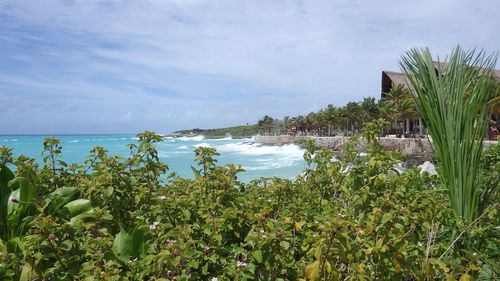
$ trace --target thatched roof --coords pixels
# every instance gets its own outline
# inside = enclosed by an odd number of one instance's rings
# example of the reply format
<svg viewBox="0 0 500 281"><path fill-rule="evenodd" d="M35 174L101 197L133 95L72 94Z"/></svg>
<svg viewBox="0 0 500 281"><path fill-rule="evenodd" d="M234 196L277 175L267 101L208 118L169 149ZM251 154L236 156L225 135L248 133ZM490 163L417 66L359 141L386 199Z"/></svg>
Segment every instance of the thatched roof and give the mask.
<svg viewBox="0 0 500 281"><path fill-rule="evenodd" d="M386 93L390 92L391 89L393 84L397 84L405 86L409 84L409 80L407 79L403 73L396 72L390 71L382 71L382 85L381 90L382 96Z"/></svg>
<svg viewBox="0 0 500 281"><path fill-rule="evenodd" d="M403 73L391 71L382 71L382 85L381 90L382 96L390 91L393 83L405 86L409 85L409 81L405 76ZM500 70L494 70L493 73L493 77L498 80L500 81ZM447 65L444 63L435 61L433 62L436 68Z"/></svg>

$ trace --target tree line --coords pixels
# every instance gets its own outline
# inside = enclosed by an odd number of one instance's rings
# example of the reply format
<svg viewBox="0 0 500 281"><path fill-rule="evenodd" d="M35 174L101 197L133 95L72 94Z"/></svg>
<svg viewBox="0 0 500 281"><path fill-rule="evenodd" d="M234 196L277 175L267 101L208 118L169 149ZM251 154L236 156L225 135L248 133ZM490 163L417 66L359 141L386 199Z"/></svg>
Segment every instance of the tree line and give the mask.
<svg viewBox="0 0 500 281"><path fill-rule="evenodd" d="M331 104L317 111L311 112L306 115L300 115L292 117L286 116L282 119L276 119L267 115L261 118L257 123L260 134L271 135L287 134L292 135L335 136L348 136L359 133L364 124L375 120L381 118L389 122L389 126L381 133L385 135L392 134L399 136L424 136L424 123L415 106L415 100L410 90L402 84L393 83L390 91L383 94L381 99L377 99L373 97L366 97L359 101L355 102L349 102L343 106L337 107ZM500 82L496 91L490 99L490 113L500 116Z"/></svg>

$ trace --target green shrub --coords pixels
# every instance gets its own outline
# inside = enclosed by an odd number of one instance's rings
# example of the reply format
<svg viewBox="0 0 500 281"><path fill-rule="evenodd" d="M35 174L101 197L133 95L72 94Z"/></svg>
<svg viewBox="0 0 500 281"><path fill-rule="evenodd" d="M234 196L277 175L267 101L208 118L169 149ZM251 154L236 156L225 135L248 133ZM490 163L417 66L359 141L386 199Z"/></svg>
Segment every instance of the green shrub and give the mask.
<svg viewBox="0 0 500 281"><path fill-rule="evenodd" d="M0 280L213 280L358 280L401 280L498 278L498 244L499 207L497 199L485 206L480 222L465 229L458 227L446 193L436 178L412 169L401 174L393 168L399 156L382 151L377 137L382 120L368 125L364 131L364 137L369 143L368 156L360 157L355 151L356 137L347 146L346 156L339 162L329 150L317 150L311 144L304 156L309 166L302 175L293 180L274 178L261 178L246 184L238 181L237 176L244 170L234 165L217 166L217 152L211 148L198 148L195 152L195 179L183 179L173 173L167 176L167 165L159 161L154 144L162 139L149 131L139 135L139 144L130 145L131 155L127 159L108 155L104 148L96 147L83 165L68 165L58 160L60 155L52 145L60 143L52 139L46 147L47 164L40 168L27 158L12 159L6 149L0 157L5 164L16 166L13 175L3 165L0 171L0 187L5 190L14 177L32 178L33 207L25 217L19 220L26 227L14 238L1 236L0 245ZM484 154L493 167L499 163L497 149ZM80 209L68 204L74 200L81 203ZM17 184L11 183L11 189L17 190Z"/></svg>

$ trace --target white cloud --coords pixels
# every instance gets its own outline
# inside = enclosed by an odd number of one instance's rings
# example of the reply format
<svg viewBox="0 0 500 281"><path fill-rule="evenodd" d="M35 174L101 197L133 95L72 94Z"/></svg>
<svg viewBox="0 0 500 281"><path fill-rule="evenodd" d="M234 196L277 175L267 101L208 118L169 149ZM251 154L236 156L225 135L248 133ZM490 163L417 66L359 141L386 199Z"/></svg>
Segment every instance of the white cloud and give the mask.
<svg viewBox="0 0 500 281"><path fill-rule="evenodd" d="M6 68L0 68L0 82L10 86L9 95L28 95L33 103L42 105L57 97L75 106L80 114L67 117L85 123L83 113L89 112L111 122L120 122L120 115L131 113L133 130L140 130L144 122L156 128L219 126L252 121L265 114L278 116L291 115L317 109L331 103L338 105L367 96L378 96L380 89L380 73L383 68L397 70L397 58L407 49L416 46L429 46L435 53L446 54L457 42L468 48L483 47L491 51L497 50L500 40L496 35L500 20L497 14L500 9L499 1L457 1L453 0L433 1L240 1L31 1L7 0L0 3L0 19L5 19L0 27L0 42L6 46L0 57L13 59L24 67L14 73ZM174 125L165 126L164 119L178 117ZM154 116L160 120L153 125L149 116ZM71 114L63 109L59 114Z"/></svg>

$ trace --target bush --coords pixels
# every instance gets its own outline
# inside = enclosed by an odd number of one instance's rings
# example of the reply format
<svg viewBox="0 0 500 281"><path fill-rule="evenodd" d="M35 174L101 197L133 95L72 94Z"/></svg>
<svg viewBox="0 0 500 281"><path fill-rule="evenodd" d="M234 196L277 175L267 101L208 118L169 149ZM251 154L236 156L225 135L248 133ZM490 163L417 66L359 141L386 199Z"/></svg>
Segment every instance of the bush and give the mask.
<svg viewBox="0 0 500 281"><path fill-rule="evenodd" d="M2 221L10 221L14 214L21 226L12 236L2 235L0 242L0 279L5 280L303 280L384 280L391 279L400 280L498 278L498 230L494 227L499 225L498 199L485 206L479 221L469 226L460 225L449 206L448 197L436 178L412 169L400 174L393 168L399 156L382 151L377 138L381 121L365 127L364 137L369 143L368 155L360 158L354 150L356 139L347 145L345 158L338 162L329 150L317 150L311 144L304 156L309 166L298 179L261 178L248 183L238 182L237 175L244 170L236 165L217 166L217 152L211 148L196 148L195 155L194 179L183 179L174 174L167 175L167 165L159 161L154 145L162 138L150 132L139 134L139 145L130 145L131 156L125 159L108 155L105 149L96 147L83 165L68 165L60 160L58 140L47 140L45 148L46 164L39 168L33 160L22 157L13 160L10 149L1 149L0 187L6 195L8 207L0 215ZM30 186L29 200L12 200L12 193L23 187L22 183ZM486 167L497 167L500 153L497 147L483 156L492 163ZM16 204L24 204L26 211L11 212ZM4 164L15 167L14 174Z"/></svg>

